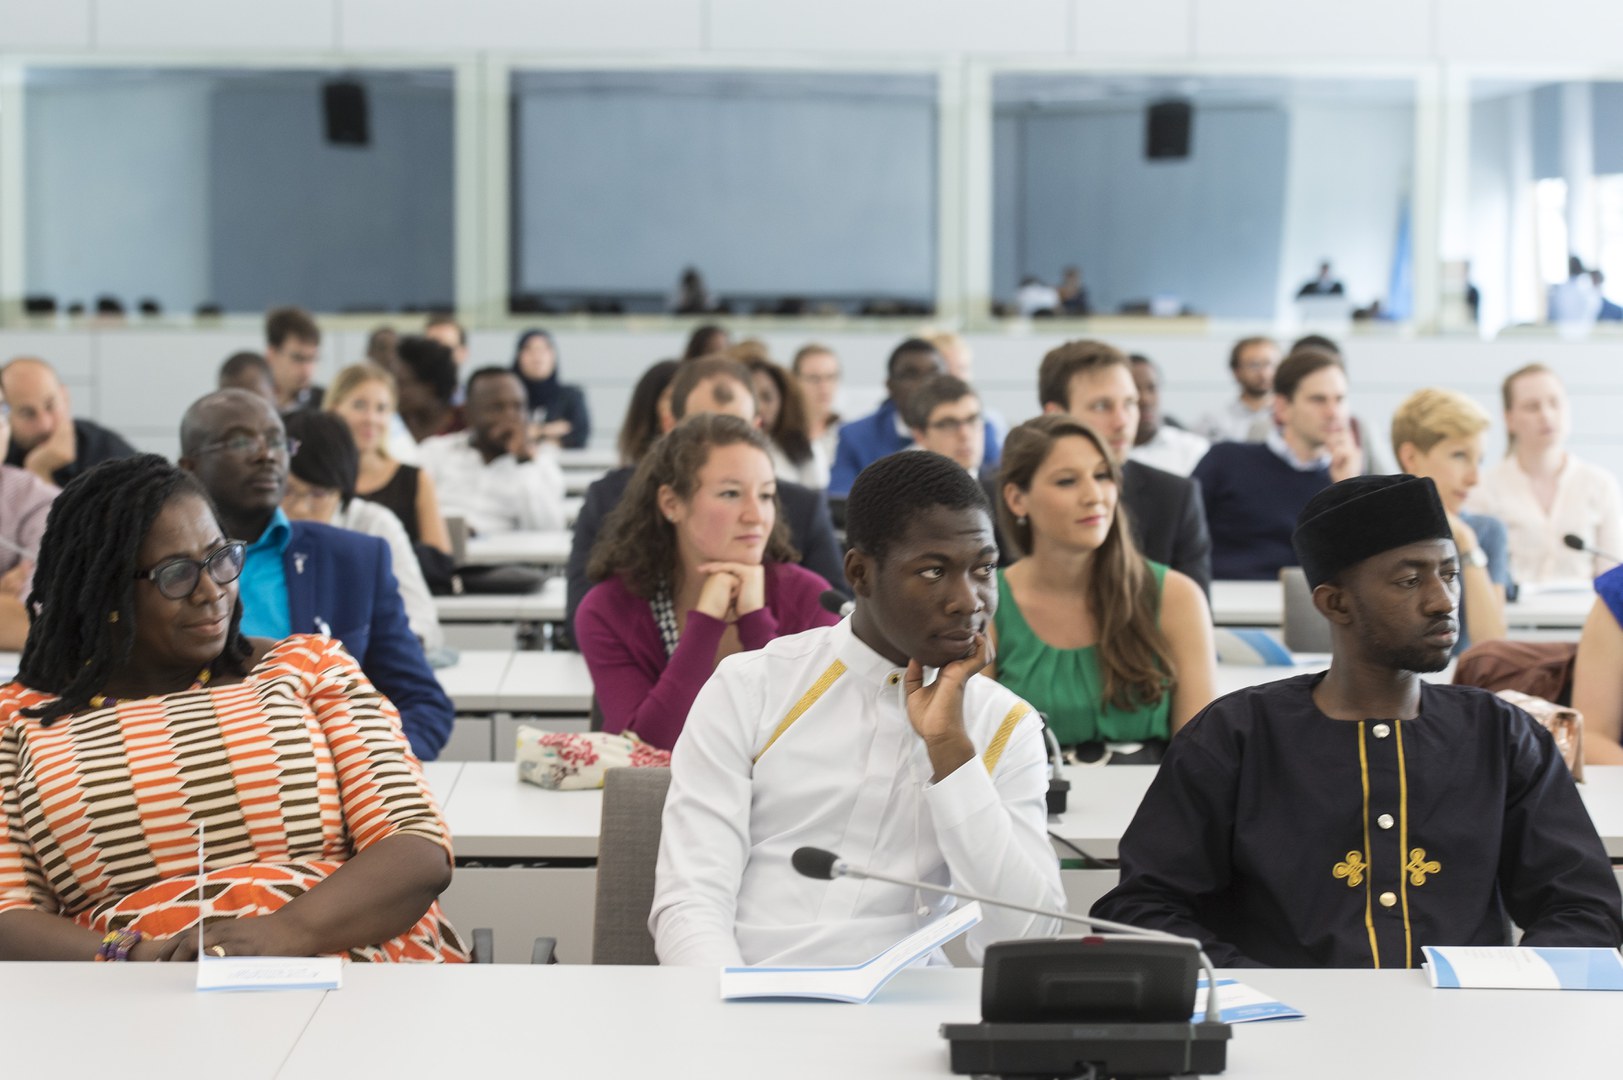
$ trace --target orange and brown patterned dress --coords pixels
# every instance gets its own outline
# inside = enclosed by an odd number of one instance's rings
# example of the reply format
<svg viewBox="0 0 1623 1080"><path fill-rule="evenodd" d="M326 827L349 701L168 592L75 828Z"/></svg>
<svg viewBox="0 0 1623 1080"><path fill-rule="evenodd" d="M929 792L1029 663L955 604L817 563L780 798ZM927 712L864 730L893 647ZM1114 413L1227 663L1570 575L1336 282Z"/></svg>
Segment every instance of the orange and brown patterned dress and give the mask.
<svg viewBox="0 0 1623 1080"><path fill-rule="evenodd" d="M450 849L448 831L400 727L396 708L374 688L336 640L299 634L276 644L242 683L119 702L61 718L49 727L21 712L51 698L13 681L0 689L0 911L24 908L61 914L94 931L138 929L149 936L167 937L208 921L269 913L320 882L355 853L390 835L418 835ZM349 950L355 960L463 961L468 954L436 902L409 932L389 942ZM197 876L199 827L206 836L206 878L200 890Z"/></svg>

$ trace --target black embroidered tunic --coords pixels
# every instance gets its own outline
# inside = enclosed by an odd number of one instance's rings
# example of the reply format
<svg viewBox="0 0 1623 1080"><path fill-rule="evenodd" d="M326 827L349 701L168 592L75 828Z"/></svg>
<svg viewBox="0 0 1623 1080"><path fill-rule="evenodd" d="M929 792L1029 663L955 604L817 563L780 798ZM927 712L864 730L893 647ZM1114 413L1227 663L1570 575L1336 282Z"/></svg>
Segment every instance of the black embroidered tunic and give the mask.
<svg viewBox="0 0 1623 1080"><path fill-rule="evenodd" d="M1318 711L1311 694L1323 674L1300 676L1226 695L1201 712L1172 741L1161 768L1120 843L1122 881L1092 908L1096 916L1199 938L1216 966L1419 967L1424 945L1506 945L1509 920L1524 930L1524 945L1616 947L1623 938L1623 902L1605 850L1551 736L1524 712L1477 688L1422 684L1419 715L1411 720L1337 721Z"/></svg>

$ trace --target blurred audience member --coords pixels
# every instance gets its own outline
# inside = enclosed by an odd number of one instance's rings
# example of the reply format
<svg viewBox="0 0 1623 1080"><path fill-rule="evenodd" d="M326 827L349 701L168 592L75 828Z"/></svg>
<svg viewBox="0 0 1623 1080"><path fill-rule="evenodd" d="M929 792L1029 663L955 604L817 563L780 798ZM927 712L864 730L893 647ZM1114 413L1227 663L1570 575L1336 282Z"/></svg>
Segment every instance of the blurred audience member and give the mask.
<svg viewBox="0 0 1623 1080"><path fill-rule="evenodd" d="M1264 443L1215 443L1191 475L1201 486L1212 538L1212 567L1217 580L1276 580L1281 567L1298 565L1291 538L1303 506L1324 487L1362 472L1363 453L1351 430L1344 365L1337 356L1314 348L1294 352L1279 367L1275 377L1274 413L1277 425Z"/></svg>
<svg viewBox="0 0 1623 1080"><path fill-rule="evenodd" d="M73 416L70 393L47 362L30 356L13 360L0 370L0 387L10 411L11 443L4 462L20 467L59 487L101 462L135 455L137 450L116 433L92 421Z"/></svg>
<svg viewBox="0 0 1623 1080"><path fill-rule="evenodd" d="M635 384L620 431L617 444L622 466L635 466L657 439L674 425L670 401L671 385L681 362L674 360L662 360L650 366Z"/></svg>
<svg viewBox="0 0 1623 1080"><path fill-rule="evenodd" d="M550 456L536 457L527 436L525 388L516 374L507 369L488 367L474 372L468 380L466 414L468 430L424 440L419 446L422 468L433 477L443 513L463 519L474 534L487 535L518 531L560 530L566 527L563 472Z"/></svg>
<svg viewBox="0 0 1623 1080"><path fill-rule="evenodd" d="M545 442L568 448L585 447L590 434L590 420L584 393L578 386L562 383L559 369L559 360L554 339L545 329L534 329L521 334L517 343L512 368L524 384L527 400L530 439L536 442Z"/></svg>
<svg viewBox="0 0 1623 1080"><path fill-rule="evenodd" d="M263 397L274 405L277 400L275 386L269 365L262 354L248 350L235 352L222 363L217 378L217 389L242 389Z"/></svg>
<svg viewBox="0 0 1623 1080"><path fill-rule="evenodd" d="M1212 579L1211 542L1200 490L1191 480L1128 458L1138 424L1138 397L1127 354L1104 342L1084 339L1065 343L1045 354L1038 372L1039 401L1044 413L1067 412L1096 430L1121 473L1120 497L1134 542L1142 555L1188 576L1207 591ZM1012 546L1003 551L1004 561L1011 562L1019 555ZM988 489L997 506L1003 499L995 484Z"/></svg>
<svg viewBox="0 0 1623 1080"><path fill-rule="evenodd" d="M702 324L694 329L687 340L682 359L687 360L723 352L731 346L731 337L724 327L713 324Z"/></svg>
<svg viewBox="0 0 1623 1080"><path fill-rule="evenodd" d="M420 444L430 437L455 433L466 430L464 409L453 400L458 388L456 366L450 348L425 336L411 335L399 339L396 349L396 362L392 371L396 380L397 409L411 436Z"/></svg>
<svg viewBox="0 0 1623 1080"><path fill-rule="evenodd" d="M50 507L59 490L56 486L15 465L0 463L0 648L9 651L22 649L30 624L25 604L30 590ZM8 456L11 434L7 404L0 392L0 462Z"/></svg>
<svg viewBox="0 0 1623 1080"><path fill-rule="evenodd" d="M313 317L303 309L295 307L282 307L268 311L265 322L266 349L265 356L273 377L278 408L284 414L301 409L315 409L321 406L323 388L314 383L320 354L321 333Z"/></svg>
<svg viewBox="0 0 1623 1080"><path fill-rule="evenodd" d="M1505 615L1506 591L1511 581L1505 525L1495 517L1463 512L1469 494L1479 484L1484 435L1491 423L1487 413L1471 399L1446 389L1426 388L1408 397L1393 415L1390 429L1393 447L1401 469L1408 474L1432 479L1444 507L1456 547L1461 581L1459 616L1461 628L1454 650L1456 655L1473 643L1504 638L1507 633Z"/></svg>
<svg viewBox="0 0 1623 1080"><path fill-rule="evenodd" d="M952 375L945 374L931 377L910 396L903 413L918 447L954 460L973 476L980 478L984 464L985 428L980 398L968 383Z"/></svg>
<svg viewBox="0 0 1623 1080"><path fill-rule="evenodd" d="M1554 370L1534 362L1511 373L1501 385L1508 444L1506 457L1488 469L1469 501L1472 511L1497 517L1508 530L1511 575L1517 583L1589 582L1613 564L1610 554L1623 550L1623 503L1616 480L1609 471L1577 458L1564 448L1570 433L1570 411L1566 392ZM1563 540L1569 534L1578 536L1592 551L1573 550Z"/></svg>
<svg viewBox="0 0 1623 1080"><path fill-rule="evenodd" d="M828 481L828 462L808 436L805 405L797 382L782 368L765 356L749 356L742 361L751 374L751 383L756 402L759 427L767 435L776 475L817 490L826 489Z"/></svg>
<svg viewBox="0 0 1623 1080"><path fill-rule="evenodd" d="M281 507L291 521L312 521L377 537L389 545L391 563L410 628L429 653L444 648L444 639L437 612L408 535L399 517L381 505L355 496L355 487L360 455L348 425L337 414L305 410L287 418L286 427L290 444L298 446L290 460L290 476Z"/></svg>
<svg viewBox="0 0 1623 1080"><path fill-rule="evenodd" d="M1205 416L1199 424L1199 431L1211 441L1263 442L1273 425L1272 401L1274 373L1280 359L1278 346L1270 337L1256 336L1239 340L1230 351L1229 366L1240 392L1223 409Z"/></svg>
<svg viewBox="0 0 1623 1080"><path fill-rule="evenodd" d="M685 267L680 276L677 286L670 299L670 309L674 314L683 315L708 313L716 308L701 273L696 267Z"/></svg>
<svg viewBox="0 0 1623 1080"><path fill-rule="evenodd" d="M1015 301L1017 314L1022 317L1051 316L1056 315L1061 305L1060 293L1052 286L1048 285L1035 275L1028 275L1022 279Z"/></svg>
<svg viewBox="0 0 1623 1080"><path fill-rule="evenodd" d="M1082 281L1082 274L1079 267L1072 265L1063 269L1062 278L1057 290L1063 313L1068 316L1084 317L1092 313L1087 291Z"/></svg>
<svg viewBox="0 0 1623 1080"><path fill-rule="evenodd" d="M841 428L829 486L830 494L842 496L848 492L857 475L874 461L912 445L912 436L900 412L902 402L928 378L945 372L944 360L934 346L921 338L909 338L897 346L890 355L887 366L887 398L874 413L846 423Z"/></svg>
<svg viewBox="0 0 1623 1080"><path fill-rule="evenodd" d="M344 368L334 380L326 396L326 409L340 417L347 425L358 450L358 475L354 486L357 497L384 507L398 518L410 542L425 544L449 555L451 546L432 478L415 465L398 461L387 438L396 413L395 381L388 371L370 362Z"/></svg>
<svg viewBox="0 0 1623 1080"><path fill-rule="evenodd" d="M1159 368L1146 356L1135 354L1130 357L1132 376L1138 391L1139 417L1131 458L1180 476L1188 476L1210 445L1207 439L1186 430L1172 418L1161 413L1160 404L1161 373Z"/></svg>
<svg viewBox="0 0 1623 1080"><path fill-rule="evenodd" d="M837 448L838 434L842 421L837 409L841 372L840 360L828 346L812 343L802 347L793 358L792 371L798 381L807 405L808 420L807 427L808 438L819 447L825 461L832 464Z"/></svg>

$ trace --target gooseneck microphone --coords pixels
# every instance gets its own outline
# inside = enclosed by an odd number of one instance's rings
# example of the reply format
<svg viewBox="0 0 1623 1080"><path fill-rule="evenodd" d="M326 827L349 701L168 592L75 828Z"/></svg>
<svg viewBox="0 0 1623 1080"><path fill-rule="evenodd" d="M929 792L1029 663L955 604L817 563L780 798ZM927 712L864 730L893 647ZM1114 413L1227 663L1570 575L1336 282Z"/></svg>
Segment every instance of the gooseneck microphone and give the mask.
<svg viewBox="0 0 1623 1080"><path fill-rule="evenodd" d="M1219 1023L1218 984L1214 968L1199 940L1162 931L1141 928L1089 916L1080 916L1058 909L1039 908L919 881L895 877L849 864L830 851L812 847L800 847L791 854L791 865L802 876L818 880L833 880L839 878L867 879L959 898L1078 924L1091 928L1132 936L1182 943L1195 949L1207 979L1206 1022Z"/></svg>
<svg viewBox="0 0 1623 1080"><path fill-rule="evenodd" d="M1593 547L1576 534L1568 533L1563 538L1564 543L1568 548L1593 555L1609 561L1615 564L1623 563L1623 558L1608 552L1602 551Z"/></svg>
<svg viewBox="0 0 1623 1080"><path fill-rule="evenodd" d="M854 610L854 601L839 591L831 588L822 592L819 598L819 603L825 610L842 618L849 616Z"/></svg>

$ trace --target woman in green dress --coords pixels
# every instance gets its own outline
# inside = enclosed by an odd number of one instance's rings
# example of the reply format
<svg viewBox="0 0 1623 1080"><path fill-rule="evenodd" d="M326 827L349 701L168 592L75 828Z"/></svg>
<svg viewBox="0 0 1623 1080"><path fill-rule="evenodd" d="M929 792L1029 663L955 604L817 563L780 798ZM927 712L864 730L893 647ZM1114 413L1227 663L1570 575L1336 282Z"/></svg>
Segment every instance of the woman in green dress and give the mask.
<svg viewBox="0 0 1623 1080"><path fill-rule="evenodd" d="M1190 578L1138 554L1119 501L1120 471L1093 428L1067 414L1047 414L1016 427L1005 441L1000 482L1002 531L1025 556L999 573L999 602L994 621L998 678L1043 713L1069 758L1088 762L1155 763L1172 735L1212 699L1216 673L1212 625L1204 594Z"/></svg>

